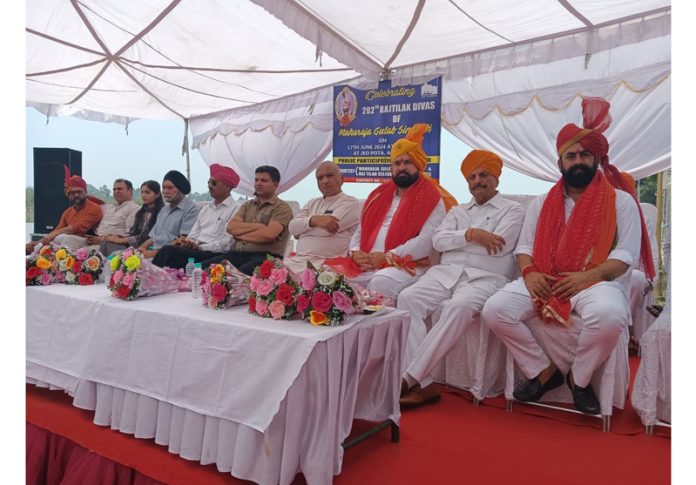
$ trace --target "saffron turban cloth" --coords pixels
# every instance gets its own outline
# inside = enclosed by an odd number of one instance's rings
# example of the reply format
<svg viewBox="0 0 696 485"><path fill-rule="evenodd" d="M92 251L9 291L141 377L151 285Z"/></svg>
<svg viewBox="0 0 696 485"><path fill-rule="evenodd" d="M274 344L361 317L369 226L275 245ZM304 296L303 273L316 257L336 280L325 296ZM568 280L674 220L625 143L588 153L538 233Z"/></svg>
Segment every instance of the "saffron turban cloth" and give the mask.
<svg viewBox="0 0 696 485"><path fill-rule="evenodd" d="M599 159L602 168L607 180L613 187L623 190L632 195L638 207L640 214L642 230L641 243L641 259L645 272L649 279L654 278L655 272L647 229L639 202L636 196L634 185L624 178L616 167L609 163L608 151L609 143L603 132L610 126L612 119L609 113L610 103L603 98L587 97L582 99L583 128L571 123L564 126L557 135L556 145L559 158L569 148L576 143L580 143L583 147Z"/></svg>
<svg viewBox="0 0 696 485"><path fill-rule="evenodd" d="M405 137L398 140L392 144L390 156L390 161L393 163L395 159L405 154L409 157L412 162L421 173L422 176L437 188L447 211L452 207L458 204L455 198L434 179L425 173L427 163L427 157L422 147L424 136L429 126L423 123L419 123L412 126L408 131Z"/></svg>
<svg viewBox="0 0 696 485"><path fill-rule="evenodd" d="M75 189L81 189L87 192L87 186L86 182L82 177L75 175L71 175L68 166L64 164L64 191L66 196L70 190Z"/></svg>
<svg viewBox="0 0 696 485"><path fill-rule="evenodd" d="M174 184L179 191L186 195L190 193L191 189L190 183L184 175L180 172L176 170L171 170L164 175L163 182L168 180Z"/></svg>
<svg viewBox="0 0 696 485"><path fill-rule="evenodd" d="M237 187L239 183L240 179L239 175L231 168L215 163L210 165L210 176L215 179L225 184L233 189Z"/></svg>
<svg viewBox="0 0 696 485"><path fill-rule="evenodd" d="M473 150L463 159L461 166L461 171L465 178L468 179L472 172L480 167L484 170L497 178L501 176L503 162L499 156L492 152L484 150Z"/></svg>

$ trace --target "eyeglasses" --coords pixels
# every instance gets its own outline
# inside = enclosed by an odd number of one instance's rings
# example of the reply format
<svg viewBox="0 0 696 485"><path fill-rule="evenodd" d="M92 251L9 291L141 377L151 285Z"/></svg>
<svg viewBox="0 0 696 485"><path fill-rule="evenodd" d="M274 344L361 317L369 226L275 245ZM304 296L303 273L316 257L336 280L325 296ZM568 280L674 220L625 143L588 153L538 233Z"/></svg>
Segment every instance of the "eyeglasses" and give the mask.
<svg viewBox="0 0 696 485"><path fill-rule="evenodd" d="M211 178L208 181L208 185L215 186L219 183L218 180Z"/></svg>

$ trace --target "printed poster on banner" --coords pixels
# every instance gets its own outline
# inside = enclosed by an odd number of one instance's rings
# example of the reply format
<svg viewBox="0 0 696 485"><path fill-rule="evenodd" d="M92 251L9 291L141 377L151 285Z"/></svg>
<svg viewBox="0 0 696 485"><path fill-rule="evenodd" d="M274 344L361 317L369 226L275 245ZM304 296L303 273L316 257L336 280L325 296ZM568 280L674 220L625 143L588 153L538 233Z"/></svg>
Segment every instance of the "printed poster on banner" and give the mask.
<svg viewBox="0 0 696 485"><path fill-rule="evenodd" d="M409 128L416 123L425 123L430 127L424 138L423 148L428 157L427 174L439 180L440 147L441 76L422 84L412 85L392 86L390 81L380 82L376 89L362 90L345 85L334 86L334 106L333 159L339 166L347 182L381 182L391 177L389 156L392 144L399 139L404 137Z"/></svg>

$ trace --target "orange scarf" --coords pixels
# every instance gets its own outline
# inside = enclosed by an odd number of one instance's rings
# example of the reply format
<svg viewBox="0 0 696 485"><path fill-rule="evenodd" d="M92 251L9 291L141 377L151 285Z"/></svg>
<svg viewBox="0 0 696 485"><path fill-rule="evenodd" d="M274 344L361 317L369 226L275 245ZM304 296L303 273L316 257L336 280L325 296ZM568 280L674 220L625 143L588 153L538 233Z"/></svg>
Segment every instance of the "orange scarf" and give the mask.
<svg viewBox="0 0 696 485"><path fill-rule="evenodd" d="M614 242L616 234L616 191L601 171L597 171L593 179L577 201L567 222L565 222L564 193L564 182L562 178L552 188L546 198L540 214L536 230L533 254L534 265L540 272L551 275L561 280L560 273L582 271L594 268L606 260ZM561 300L552 295L549 299L539 298L534 302L539 315L547 322L558 322L568 327L571 309L569 299Z"/></svg>

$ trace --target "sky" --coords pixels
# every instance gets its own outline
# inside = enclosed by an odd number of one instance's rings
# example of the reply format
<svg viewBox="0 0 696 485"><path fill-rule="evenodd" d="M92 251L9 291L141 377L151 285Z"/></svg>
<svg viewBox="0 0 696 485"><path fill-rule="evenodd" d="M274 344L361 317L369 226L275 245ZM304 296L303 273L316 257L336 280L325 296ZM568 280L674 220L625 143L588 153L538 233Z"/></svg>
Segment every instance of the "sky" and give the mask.
<svg viewBox="0 0 696 485"><path fill-rule="evenodd" d="M47 120L46 116L31 108L26 108L26 180L28 186L33 186L33 147L70 148L82 152L82 169L85 180L96 188L105 185L110 188L115 178L127 178L136 186L149 179L160 181L167 170L174 169L186 174L186 162L181 150L184 137L184 123L177 121L137 120L128 126L127 132L123 125L82 120L69 117L53 117ZM441 184L461 202L469 200L471 196L459 168L462 160L471 149L443 128L441 135ZM551 184L505 168L499 186L500 193L521 194L539 194L547 191ZM280 198L297 201L301 206L311 198L320 196L313 173L282 194ZM190 156L192 191L197 192L207 192L208 167L197 150L191 150ZM357 183L346 183L343 188L346 193L364 199L377 184Z"/></svg>

